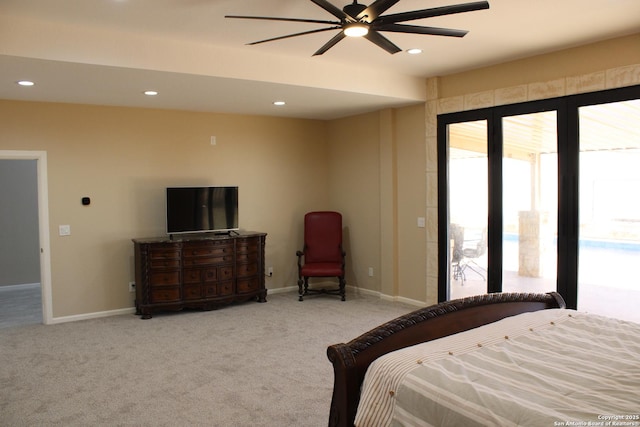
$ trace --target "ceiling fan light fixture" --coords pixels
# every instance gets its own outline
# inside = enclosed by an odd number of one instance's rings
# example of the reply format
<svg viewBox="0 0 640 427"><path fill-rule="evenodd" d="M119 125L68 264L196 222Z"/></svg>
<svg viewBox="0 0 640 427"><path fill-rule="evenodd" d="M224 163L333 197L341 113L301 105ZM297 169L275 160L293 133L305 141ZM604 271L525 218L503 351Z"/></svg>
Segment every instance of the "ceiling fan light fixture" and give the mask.
<svg viewBox="0 0 640 427"><path fill-rule="evenodd" d="M369 29L367 24L362 23L353 23L349 24L346 24L343 29L344 34L349 37L362 37L368 34Z"/></svg>

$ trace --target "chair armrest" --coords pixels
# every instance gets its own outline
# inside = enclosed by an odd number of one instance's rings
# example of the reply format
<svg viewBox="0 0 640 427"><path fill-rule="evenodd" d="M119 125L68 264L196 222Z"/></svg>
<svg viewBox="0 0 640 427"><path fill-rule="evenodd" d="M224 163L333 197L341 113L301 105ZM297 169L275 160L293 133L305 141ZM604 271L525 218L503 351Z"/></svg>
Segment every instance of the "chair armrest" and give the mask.
<svg viewBox="0 0 640 427"><path fill-rule="evenodd" d="M304 255L304 252L300 250L299 250L297 252L296 250L297 262L298 273L300 274L302 267L302 259Z"/></svg>

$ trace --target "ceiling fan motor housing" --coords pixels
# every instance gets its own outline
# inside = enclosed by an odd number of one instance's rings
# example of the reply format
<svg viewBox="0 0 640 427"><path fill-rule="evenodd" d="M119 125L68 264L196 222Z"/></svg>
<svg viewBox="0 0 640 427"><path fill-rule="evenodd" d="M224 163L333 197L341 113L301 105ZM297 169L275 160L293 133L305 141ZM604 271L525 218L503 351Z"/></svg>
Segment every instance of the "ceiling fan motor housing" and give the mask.
<svg viewBox="0 0 640 427"><path fill-rule="evenodd" d="M343 10L344 12L356 20L357 20L357 16L367 8L367 6L356 2L352 3L354 4L349 4L344 7ZM363 20L368 17L367 16L363 17Z"/></svg>

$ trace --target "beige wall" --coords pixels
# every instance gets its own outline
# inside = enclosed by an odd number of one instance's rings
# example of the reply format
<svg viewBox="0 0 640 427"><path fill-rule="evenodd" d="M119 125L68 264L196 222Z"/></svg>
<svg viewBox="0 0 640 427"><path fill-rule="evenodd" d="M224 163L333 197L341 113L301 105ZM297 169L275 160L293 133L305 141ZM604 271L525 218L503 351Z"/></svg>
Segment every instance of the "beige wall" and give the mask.
<svg viewBox="0 0 640 427"><path fill-rule="evenodd" d="M328 135L330 158L330 193L331 205L342 212L347 229L348 247L348 283L357 285L361 289L378 292L384 297L393 298L397 297L420 301L425 299L426 262L425 229L417 226L417 217L425 217L425 154L424 105L382 111L333 121L328 124ZM369 268L373 268L373 276L369 276Z"/></svg>
<svg viewBox="0 0 640 427"><path fill-rule="evenodd" d="M301 222L304 211L328 208L328 153L326 141L326 123L319 121L168 111L59 104L0 101L0 150L42 150L47 152L53 307L53 318L132 307L133 295L128 292L127 284L134 279L132 238L162 235L164 231L164 187L175 185L238 185L240 189L240 228L267 232L266 264L274 267L274 277L266 280L268 289L296 285L295 252L301 240ZM60 223L71 225L71 236L57 236ZM91 206L82 206L80 199L85 196L91 197ZM217 136L217 146L210 146L211 135Z"/></svg>
<svg viewBox="0 0 640 427"><path fill-rule="evenodd" d="M342 213L345 230L344 244L347 255L347 285L356 285L364 289L376 291L380 290L380 178L379 168L380 158L378 149L380 142L379 113L372 113L329 122L327 136L329 151L329 195L333 208ZM374 268L374 277L368 277L368 267Z"/></svg>
<svg viewBox="0 0 640 427"><path fill-rule="evenodd" d="M415 301L426 301L426 243L426 228L418 227L418 218L426 218L426 180L425 171L426 153L425 140L424 105L401 109L396 112L395 131L395 139L397 143L397 215L398 267L397 292L391 295Z"/></svg>

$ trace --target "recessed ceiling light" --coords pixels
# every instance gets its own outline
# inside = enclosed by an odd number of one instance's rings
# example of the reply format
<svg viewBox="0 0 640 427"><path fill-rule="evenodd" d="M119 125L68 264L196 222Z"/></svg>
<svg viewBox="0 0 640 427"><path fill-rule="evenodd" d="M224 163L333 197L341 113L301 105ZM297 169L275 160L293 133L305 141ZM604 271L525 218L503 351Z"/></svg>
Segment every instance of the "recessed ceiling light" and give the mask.
<svg viewBox="0 0 640 427"><path fill-rule="evenodd" d="M418 48L407 49L407 53L413 55L422 53L422 50Z"/></svg>
<svg viewBox="0 0 640 427"><path fill-rule="evenodd" d="M275 101L274 100L273 105L278 106L283 106L287 103L284 101Z"/></svg>
<svg viewBox="0 0 640 427"><path fill-rule="evenodd" d="M19 81L18 80L17 84L23 86L33 86L36 84L33 81L23 80Z"/></svg>
<svg viewBox="0 0 640 427"><path fill-rule="evenodd" d="M150 96L154 96L158 95L158 91L148 90L144 92L145 95Z"/></svg>

